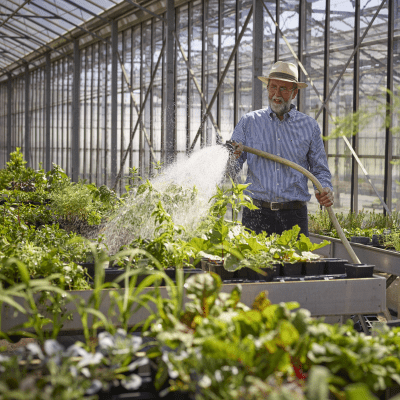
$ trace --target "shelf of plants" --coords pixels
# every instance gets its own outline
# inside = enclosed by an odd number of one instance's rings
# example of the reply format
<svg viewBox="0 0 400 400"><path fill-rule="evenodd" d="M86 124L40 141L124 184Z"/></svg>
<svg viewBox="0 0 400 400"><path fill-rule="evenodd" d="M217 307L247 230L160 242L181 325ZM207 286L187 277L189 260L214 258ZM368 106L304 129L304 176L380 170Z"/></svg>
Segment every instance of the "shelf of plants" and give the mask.
<svg viewBox="0 0 400 400"><path fill-rule="evenodd" d="M373 275L369 267L370 277L348 279L349 269L336 274L320 269L320 257L314 252L328 243L315 244L299 233L298 226L278 236L255 235L245 230L235 219L242 206L253 207L244 193L246 186L233 184L228 190L218 189L203 215L192 230L173 221L176 211L199 209L196 190L173 184L161 191L150 182L140 182L135 173L131 176L126 195L119 197L107 188L81 182L73 183L57 165L47 173L26 168L21 153L17 150L4 170L0 170L0 192L3 202L0 209L0 338L11 342L25 336L35 340L15 354L0 352L0 400L29 399L148 399L170 394L170 399L276 399L361 399L388 398L400 383L400 328L389 329L385 324L370 337L356 332L350 322L343 325L329 325L311 315L376 313L385 308L384 280ZM183 269L200 265L202 258L223 263L225 269L237 281L223 282L218 274L200 271L185 278ZM78 326L84 339L65 349L56 341L60 333ZM120 268L123 274L108 282L105 278L111 264L113 270ZM233 221L224 220L228 204L233 210ZM94 273L90 275L84 267L89 261L95 264ZM175 280L167 269L175 266ZM146 235L137 234L137 228L142 228ZM297 275L286 271L297 268Z"/></svg>

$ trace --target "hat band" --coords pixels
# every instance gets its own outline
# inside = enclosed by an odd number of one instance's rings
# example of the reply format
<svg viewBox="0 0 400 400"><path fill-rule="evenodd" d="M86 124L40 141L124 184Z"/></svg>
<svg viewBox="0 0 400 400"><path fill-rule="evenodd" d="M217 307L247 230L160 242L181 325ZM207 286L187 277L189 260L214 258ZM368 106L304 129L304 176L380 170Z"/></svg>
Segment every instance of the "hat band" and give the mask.
<svg viewBox="0 0 400 400"><path fill-rule="evenodd" d="M297 82L297 79L294 77L292 75L280 72L274 72L269 74L269 79L273 78L277 78L277 79L281 78L282 79L286 79L290 80L294 82Z"/></svg>

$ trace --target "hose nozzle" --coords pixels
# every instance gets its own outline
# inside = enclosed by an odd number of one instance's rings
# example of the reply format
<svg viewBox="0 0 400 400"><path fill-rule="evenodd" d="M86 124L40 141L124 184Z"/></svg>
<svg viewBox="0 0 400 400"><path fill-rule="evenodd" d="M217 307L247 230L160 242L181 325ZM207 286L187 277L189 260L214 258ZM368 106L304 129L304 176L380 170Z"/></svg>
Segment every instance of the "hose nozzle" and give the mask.
<svg viewBox="0 0 400 400"><path fill-rule="evenodd" d="M235 151L235 147L233 143L235 142L229 140L225 142L226 143L221 145L226 148L227 148L230 153L233 153Z"/></svg>

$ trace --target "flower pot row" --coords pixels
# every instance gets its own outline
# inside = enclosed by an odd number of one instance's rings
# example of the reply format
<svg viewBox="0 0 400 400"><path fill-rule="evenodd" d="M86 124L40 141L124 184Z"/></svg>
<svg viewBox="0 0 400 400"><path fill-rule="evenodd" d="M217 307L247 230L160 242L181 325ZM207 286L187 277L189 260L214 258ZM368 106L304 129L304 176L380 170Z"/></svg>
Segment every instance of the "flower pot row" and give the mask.
<svg viewBox="0 0 400 400"><path fill-rule="evenodd" d="M372 265L348 263L348 260L336 259L322 259L313 261L290 263L274 263L271 267L261 268L261 272L257 272L249 268L245 268L232 272L225 269L222 261L203 259L201 266L204 271L217 273L224 280L233 280L238 279L254 281L272 281L274 277L305 276L336 275L342 275L346 274L347 278L365 278L373 276L374 266Z"/></svg>
<svg viewBox="0 0 400 400"><path fill-rule="evenodd" d="M108 268L104 268L104 283L112 282L127 271L123 268L110 266ZM93 282L95 274L95 263L80 263L78 264L87 269L87 274L89 275L89 279ZM184 275L186 278L194 274L204 273L203 269L195 268L183 268ZM164 270L167 276L175 282L176 278L176 269L171 267ZM137 275L137 284L143 281L147 275L146 274ZM123 279L119 284L120 287L125 287L125 282ZM163 280L160 286L165 286L165 281Z"/></svg>

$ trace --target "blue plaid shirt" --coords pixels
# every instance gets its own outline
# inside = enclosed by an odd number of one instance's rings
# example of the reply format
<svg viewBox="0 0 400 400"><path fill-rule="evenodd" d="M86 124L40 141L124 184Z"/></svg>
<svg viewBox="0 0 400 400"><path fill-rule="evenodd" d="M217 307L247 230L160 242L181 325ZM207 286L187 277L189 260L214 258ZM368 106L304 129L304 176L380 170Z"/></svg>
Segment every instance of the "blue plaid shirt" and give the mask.
<svg viewBox="0 0 400 400"><path fill-rule="evenodd" d="M231 138L235 142L279 156L292 161L310 171L319 181L323 187L328 187L332 189L331 178L320 130L316 120L296 110L296 106L292 105L290 111L284 115L282 122L271 109L270 107L248 113L241 118L235 129ZM244 151L237 161L236 170L240 170L247 159L248 169L246 183L251 183L248 189L252 198L260 200L278 202L297 201L309 201L311 197L308 190L308 178L298 171L283 164L265 159Z"/></svg>

